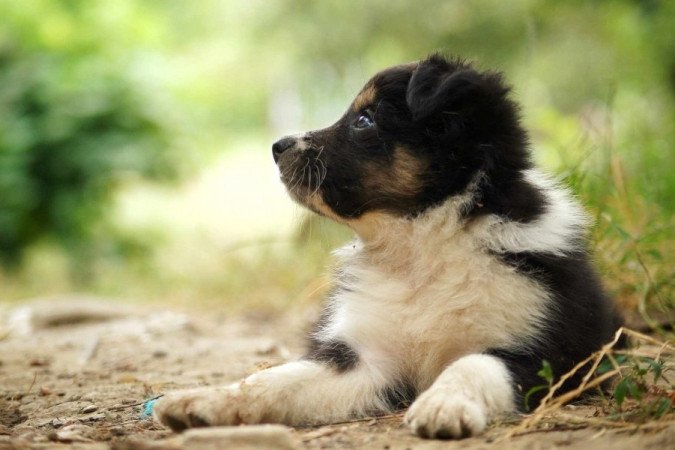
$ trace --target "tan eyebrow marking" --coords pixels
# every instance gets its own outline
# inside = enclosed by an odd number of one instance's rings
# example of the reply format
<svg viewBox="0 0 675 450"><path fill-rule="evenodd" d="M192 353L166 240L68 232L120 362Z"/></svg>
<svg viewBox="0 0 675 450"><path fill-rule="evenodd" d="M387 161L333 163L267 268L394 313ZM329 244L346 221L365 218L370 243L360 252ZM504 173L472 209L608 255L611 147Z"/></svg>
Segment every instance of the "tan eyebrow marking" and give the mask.
<svg viewBox="0 0 675 450"><path fill-rule="evenodd" d="M368 106L373 104L375 99L376 91L375 86L371 83L366 86L357 96L353 103L353 109L357 112L362 110Z"/></svg>

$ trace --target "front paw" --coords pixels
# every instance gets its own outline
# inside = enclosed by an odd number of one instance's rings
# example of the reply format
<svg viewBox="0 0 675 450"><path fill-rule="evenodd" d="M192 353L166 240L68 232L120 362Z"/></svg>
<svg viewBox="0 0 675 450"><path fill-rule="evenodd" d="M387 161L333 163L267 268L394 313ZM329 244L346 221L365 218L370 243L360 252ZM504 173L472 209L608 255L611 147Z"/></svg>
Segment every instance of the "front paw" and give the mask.
<svg viewBox="0 0 675 450"><path fill-rule="evenodd" d="M237 425L243 423L257 423L256 418L251 413L251 405L246 399L238 385L233 385L228 387L208 388L201 388L176 392L168 394L157 401L153 409L154 416L158 421L174 430L179 432L191 427L198 427L228 425Z"/></svg>
<svg viewBox="0 0 675 450"><path fill-rule="evenodd" d="M482 405L463 394L445 388L433 388L423 393L412 405L405 416L404 421L415 433L424 438L437 438L441 439L466 437L478 434L485 429L487 422L487 416Z"/></svg>

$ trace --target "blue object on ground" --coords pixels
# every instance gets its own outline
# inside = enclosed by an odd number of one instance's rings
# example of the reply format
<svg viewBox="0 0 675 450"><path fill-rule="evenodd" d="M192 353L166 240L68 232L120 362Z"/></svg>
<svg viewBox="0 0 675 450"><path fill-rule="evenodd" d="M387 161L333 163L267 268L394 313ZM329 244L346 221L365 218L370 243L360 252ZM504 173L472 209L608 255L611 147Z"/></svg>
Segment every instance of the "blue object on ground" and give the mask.
<svg viewBox="0 0 675 450"><path fill-rule="evenodd" d="M141 419L146 419L151 418L154 405L157 399L155 399L157 398L146 401L143 405L143 409L140 416Z"/></svg>

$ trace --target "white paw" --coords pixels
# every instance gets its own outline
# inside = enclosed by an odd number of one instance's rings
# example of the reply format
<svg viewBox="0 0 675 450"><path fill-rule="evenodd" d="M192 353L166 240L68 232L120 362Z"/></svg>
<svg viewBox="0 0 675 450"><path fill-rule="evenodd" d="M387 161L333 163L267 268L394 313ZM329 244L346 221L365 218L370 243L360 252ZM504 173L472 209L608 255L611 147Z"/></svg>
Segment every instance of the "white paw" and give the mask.
<svg viewBox="0 0 675 450"><path fill-rule="evenodd" d="M424 438L461 438L478 434L486 428L487 418L483 405L459 392L453 392L449 387L433 387L421 395L411 406L405 416L404 421L411 428L413 432Z"/></svg>
<svg viewBox="0 0 675 450"><path fill-rule="evenodd" d="M261 419L260 411L247 395L243 393L239 386L235 384L227 387L203 388L181 391L168 394L157 401L153 409L154 418L175 431L180 431L192 427L197 427L259 423Z"/></svg>

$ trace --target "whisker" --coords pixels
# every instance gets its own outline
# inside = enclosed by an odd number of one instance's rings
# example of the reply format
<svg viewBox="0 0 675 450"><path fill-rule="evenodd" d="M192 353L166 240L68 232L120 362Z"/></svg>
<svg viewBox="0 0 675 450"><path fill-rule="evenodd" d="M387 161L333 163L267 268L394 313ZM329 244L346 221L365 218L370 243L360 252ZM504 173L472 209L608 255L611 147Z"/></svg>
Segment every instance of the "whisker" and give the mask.
<svg viewBox="0 0 675 450"><path fill-rule="evenodd" d="M295 188L305 181L305 172L309 165L309 160L307 160L304 166L303 166L301 174L298 180L298 182L294 188Z"/></svg>
<svg viewBox="0 0 675 450"><path fill-rule="evenodd" d="M321 166L321 175L320 180L319 187L322 185L326 178L327 174L327 168L325 164L322 160L317 159L317 161Z"/></svg>
<svg viewBox="0 0 675 450"><path fill-rule="evenodd" d="M303 167L299 177L298 178L293 184L289 183L289 185L288 190L292 192L296 189L299 184L303 181L304 177L304 170L307 164L307 162L304 167ZM295 170L297 171L297 165ZM297 158L295 162L293 163L297 162Z"/></svg>
<svg viewBox="0 0 675 450"><path fill-rule="evenodd" d="M309 167L309 174L308 187L308 191L310 191L311 193L312 185L312 180L313 168L310 162L308 169Z"/></svg>
<svg viewBox="0 0 675 450"><path fill-rule="evenodd" d="M317 194L321 186L322 181L320 169L318 165L319 160L316 160L315 163L314 167L316 170L316 186L311 195L313 196L313 195Z"/></svg>

